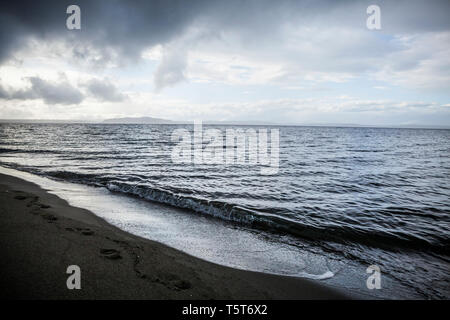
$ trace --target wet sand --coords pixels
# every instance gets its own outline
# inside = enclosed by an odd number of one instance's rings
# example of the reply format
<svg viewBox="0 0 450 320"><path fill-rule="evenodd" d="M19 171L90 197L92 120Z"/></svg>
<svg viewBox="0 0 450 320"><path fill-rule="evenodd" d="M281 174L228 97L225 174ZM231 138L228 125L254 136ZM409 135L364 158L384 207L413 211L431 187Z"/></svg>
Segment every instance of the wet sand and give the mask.
<svg viewBox="0 0 450 320"><path fill-rule="evenodd" d="M345 293L316 281L240 270L222 266L199 259L159 243L132 235L113 226L87 210L70 206L66 201L47 192L33 183L11 176L0 174L0 298L5 299L341 299L350 298ZM81 270L81 290L68 290L66 283L69 276L66 272L68 265L78 265Z"/></svg>

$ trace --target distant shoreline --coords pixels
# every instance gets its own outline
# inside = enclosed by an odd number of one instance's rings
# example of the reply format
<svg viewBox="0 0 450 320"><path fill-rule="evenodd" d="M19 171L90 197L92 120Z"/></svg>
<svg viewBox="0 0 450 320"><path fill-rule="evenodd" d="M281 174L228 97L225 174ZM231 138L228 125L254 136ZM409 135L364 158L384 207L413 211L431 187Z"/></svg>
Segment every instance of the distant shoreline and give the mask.
<svg viewBox="0 0 450 320"><path fill-rule="evenodd" d="M234 121L207 121L203 121L203 125L230 126L266 126L289 127L319 127L342 128L363 128L386 129L427 129L448 130L450 129L450 125L371 125L328 123L319 124L317 123L306 124L284 123L258 122ZM176 121L161 119L155 122L129 121L122 122L119 120L111 121L115 119L109 119L101 121L69 120L41 119L0 119L0 124L80 124L103 125L193 125L194 121Z"/></svg>

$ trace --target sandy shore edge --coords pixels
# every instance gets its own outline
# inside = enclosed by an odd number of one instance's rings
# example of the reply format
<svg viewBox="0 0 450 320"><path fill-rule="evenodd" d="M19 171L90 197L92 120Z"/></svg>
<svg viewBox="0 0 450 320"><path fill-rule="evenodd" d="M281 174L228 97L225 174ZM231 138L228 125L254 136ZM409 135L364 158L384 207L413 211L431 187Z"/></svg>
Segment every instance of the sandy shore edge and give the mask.
<svg viewBox="0 0 450 320"><path fill-rule="evenodd" d="M159 243L138 237L116 228L87 210L70 206L66 201L45 191L36 184L8 175L0 174L0 296L4 299L345 299L351 297L339 290L311 280L239 270L222 266L199 259ZM81 270L81 290L68 290L66 283L69 276L66 272L68 265L78 265Z"/></svg>

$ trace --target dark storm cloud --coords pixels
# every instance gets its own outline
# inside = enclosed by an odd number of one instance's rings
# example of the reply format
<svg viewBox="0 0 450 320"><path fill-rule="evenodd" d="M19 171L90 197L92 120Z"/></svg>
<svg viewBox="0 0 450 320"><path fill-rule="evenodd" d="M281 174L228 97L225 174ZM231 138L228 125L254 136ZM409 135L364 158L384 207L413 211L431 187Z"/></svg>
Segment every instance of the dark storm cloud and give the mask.
<svg viewBox="0 0 450 320"><path fill-rule="evenodd" d="M84 44L89 44L100 50L114 49L118 51L121 55L132 59L138 57L142 48L170 39L190 23L205 1L119 1L115 0L71 1L58 0L42 1L19 1L2 3L0 13L0 61L9 57L12 52L22 46L30 36L43 41L58 39L64 39ZM72 4L78 4L81 9L81 30L66 30L66 8ZM81 48L76 53L80 55L90 53L86 48Z"/></svg>
<svg viewBox="0 0 450 320"><path fill-rule="evenodd" d="M206 31L220 36L223 31L235 32L249 41L258 41L277 38L280 26L286 21L299 21L304 23L325 26L353 26L361 28L365 26L365 8L375 1L290 1L255 0L243 1L185 0L171 1L133 0L129 1L107 0L78 0L20 1L2 3L0 13L0 63L25 44L29 38L36 38L42 41L60 39L74 42L73 56L83 59L88 59L94 49L106 61L115 53L122 59L129 60L139 59L142 49L157 44L164 44L182 33L190 26L197 22ZM446 30L450 28L448 16L450 9L450 1L376 1L382 8L383 30L395 32L420 32ZM67 30L65 24L67 16L66 9L70 4L78 4L81 9L81 30Z"/></svg>
<svg viewBox="0 0 450 320"><path fill-rule="evenodd" d="M29 88L17 90L7 90L0 85L0 98L7 100L25 100L42 99L47 104L62 104L67 105L80 103L84 100L84 96L81 91L69 84L68 82L62 81L55 83L44 80L38 77L30 77L28 79L31 85Z"/></svg>

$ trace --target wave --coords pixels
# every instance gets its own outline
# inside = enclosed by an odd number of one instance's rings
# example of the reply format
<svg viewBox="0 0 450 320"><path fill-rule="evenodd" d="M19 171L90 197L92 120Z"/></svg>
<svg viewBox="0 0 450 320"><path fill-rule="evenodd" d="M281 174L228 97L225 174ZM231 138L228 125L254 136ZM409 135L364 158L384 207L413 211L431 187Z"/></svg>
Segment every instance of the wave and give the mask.
<svg viewBox="0 0 450 320"><path fill-rule="evenodd" d="M246 208L238 205L215 200L202 199L197 197L180 195L168 190L140 185L131 185L127 183L109 182L106 187L111 191L122 193L180 208L189 209L201 214L205 214L266 231L274 231L278 233L284 233L315 241L332 241L346 244L353 243L366 245L391 250L396 247L400 247L412 249L424 249L445 254L450 254L449 246L450 242L448 238L440 238L433 242L418 236L401 232L388 232L380 230L363 230L348 226L328 226L324 228L306 224L283 217Z"/></svg>
<svg viewBox="0 0 450 320"><path fill-rule="evenodd" d="M128 176L121 179L115 176L92 174L85 174L66 171L51 171L43 174L52 178L99 187L104 187L111 191L183 209L191 210L197 213L204 214L224 220L229 221L255 229L289 235L316 242L332 242L344 244L363 245L392 251L401 248L416 250L428 250L437 254L450 255L450 239L436 236L432 240L409 233L398 231L377 230L373 228L362 229L355 226L344 225L338 226L319 226L304 223L270 213L258 211L235 204L217 200L206 199L191 195L181 194L176 191L154 186L139 184L143 177L132 177ZM28 171L25 167L19 169ZM37 173L34 169L32 173Z"/></svg>
<svg viewBox="0 0 450 320"><path fill-rule="evenodd" d="M61 154L64 152L60 150L42 149L27 149L9 148L0 148L0 153L42 153L57 154Z"/></svg>
<svg viewBox="0 0 450 320"><path fill-rule="evenodd" d="M334 273L330 271L327 271L319 275L307 273L302 272L296 275L296 276L316 280L322 280L329 279L335 276L335 273Z"/></svg>

